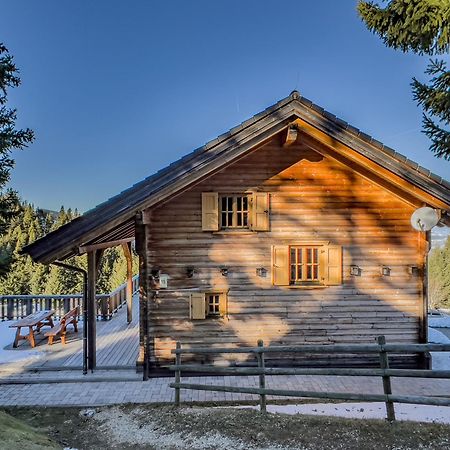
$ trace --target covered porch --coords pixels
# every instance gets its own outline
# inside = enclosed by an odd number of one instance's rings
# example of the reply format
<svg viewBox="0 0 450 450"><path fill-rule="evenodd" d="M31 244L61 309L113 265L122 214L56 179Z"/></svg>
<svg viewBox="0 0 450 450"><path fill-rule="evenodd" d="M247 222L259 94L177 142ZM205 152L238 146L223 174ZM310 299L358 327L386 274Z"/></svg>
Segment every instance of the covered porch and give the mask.
<svg viewBox="0 0 450 450"><path fill-rule="evenodd" d="M13 348L13 342L15 330L8 326L15 321L7 320L0 323L2 330L1 334L4 340L1 351L4 360L0 362L0 370L10 370L14 372L76 370L81 371L83 367L83 331L84 323L82 319L78 323L78 332L73 332L73 327L69 324L65 346L58 337L52 345L48 345L48 339L45 334L49 327L45 327L36 334L36 347L32 348L28 340L21 340L17 348ZM135 369L139 353L139 307L138 294L134 293L132 307L132 320L128 323L128 315L127 304L123 302L109 320L96 320L96 351L97 369Z"/></svg>

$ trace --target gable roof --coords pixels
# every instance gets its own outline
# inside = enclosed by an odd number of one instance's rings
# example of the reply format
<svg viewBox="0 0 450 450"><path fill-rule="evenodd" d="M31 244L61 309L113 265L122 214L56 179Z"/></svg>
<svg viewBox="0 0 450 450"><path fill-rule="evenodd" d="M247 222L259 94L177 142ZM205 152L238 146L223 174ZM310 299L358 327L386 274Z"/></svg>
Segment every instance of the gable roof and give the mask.
<svg viewBox="0 0 450 450"><path fill-rule="evenodd" d="M80 246L119 240L134 237L134 218L137 212L159 203L176 192L205 178L226 165L247 153L251 149L267 141L285 128L295 119L301 119L336 140L342 143L442 202L450 208L450 183L366 134L355 128L301 96L297 91L293 91L289 96L164 168L87 212L74 220L23 248L22 253L28 254L37 262L48 263L77 254Z"/></svg>

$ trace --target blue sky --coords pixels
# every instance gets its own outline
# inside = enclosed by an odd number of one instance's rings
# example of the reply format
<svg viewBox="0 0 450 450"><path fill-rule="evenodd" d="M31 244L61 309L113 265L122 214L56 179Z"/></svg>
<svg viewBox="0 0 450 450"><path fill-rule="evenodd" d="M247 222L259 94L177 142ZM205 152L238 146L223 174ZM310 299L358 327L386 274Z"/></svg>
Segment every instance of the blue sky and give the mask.
<svg viewBox="0 0 450 450"><path fill-rule="evenodd" d="M32 127L36 133L36 142L23 152L14 152L17 164L10 184L27 200L43 208L57 209L63 204L85 211L288 95L294 89L321 106L442 176L450 179L450 163L435 158L428 149L428 140L421 132L421 110L413 103L410 85L412 75L422 79L427 58L386 49L378 38L368 32L356 14L356 0L274 1L227 0L156 1L80 0L1 0L0 39L8 47L21 71L23 85L10 93L10 103L18 108L18 125Z"/></svg>

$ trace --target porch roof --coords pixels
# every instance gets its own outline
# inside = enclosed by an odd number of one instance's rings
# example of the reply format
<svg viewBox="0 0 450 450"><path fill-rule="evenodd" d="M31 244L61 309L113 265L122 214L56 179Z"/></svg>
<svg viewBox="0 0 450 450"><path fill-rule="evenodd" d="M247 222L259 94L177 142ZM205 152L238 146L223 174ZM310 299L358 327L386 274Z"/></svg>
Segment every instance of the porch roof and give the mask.
<svg viewBox="0 0 450 450"><path fill-rule="evenodd" d="M422 190L450 208L450 183L441 177L420 166L377 140L338 118L300 95L297 91L293 91L289 96L187 155L94 208L67 224L28 245L22 249L22 253L28 254L37 262L48 263L78 254L86 247L111 243L132 239L134 235L134 220L137 213L151 206L155 206L189 186L197 183L271 138L284 129L295 119L300 119L348 147L411 184L415 188Z"/></svg>

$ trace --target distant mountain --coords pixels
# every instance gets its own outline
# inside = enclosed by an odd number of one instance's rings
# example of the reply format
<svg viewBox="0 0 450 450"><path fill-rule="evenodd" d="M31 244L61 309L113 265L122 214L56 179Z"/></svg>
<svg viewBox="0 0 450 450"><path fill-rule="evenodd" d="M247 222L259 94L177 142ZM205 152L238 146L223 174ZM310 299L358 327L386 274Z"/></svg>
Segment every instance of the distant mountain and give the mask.
<svg viewBox="0 0 450 450"><path fill-rule="evenodd" d="M55 220L58 216L59 212L57 211L41 208L37 208L37 211L41 214L45 215L49 215L53 217Z"/></svg>

